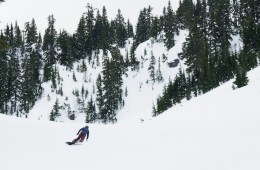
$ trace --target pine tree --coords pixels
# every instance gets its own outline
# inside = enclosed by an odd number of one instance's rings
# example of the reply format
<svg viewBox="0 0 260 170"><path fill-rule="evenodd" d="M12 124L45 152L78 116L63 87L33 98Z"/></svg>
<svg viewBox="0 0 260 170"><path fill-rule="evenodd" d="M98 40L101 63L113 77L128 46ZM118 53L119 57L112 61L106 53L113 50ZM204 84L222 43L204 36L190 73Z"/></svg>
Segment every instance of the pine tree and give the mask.
<svg viewBox="0 0 260 170"><path fill-rule="evenodd" d="M207 58L206 51L207 50L204 38L201 32L197 26L196 23L193 28L190 31L183 48L183 51L187 59L184 63L188 66L187 71L188 73L192 73L196 76L198 76L200 74L202 67L201 67L203 63L204 59L202 58Z"/></svg>
<svg viewBox="0 0 260 170"><path fill-rule="evenodd" d="M115 20L116 30L116 40L119 47L123 47L125 46L125 42L127 39L127 31L126 24L124 20L124 18L122 14L120 9L119 9Z"/></svg>
<svg viewBox="0 0 260 170"><path fill-rule="evenodd" d="M86 115L86 119L85 121L86 123L90 123L95 122L97 118L95 105L93 100L92 97L92 95L90 99L90 100L87 105Z"/></svg>
<svg viewBox="0 0 260 170"><path fill-rule="evenodd" d="M233 29L234 27L233 34L237 35L235 34L237 34L241 31L240 26L241 28L240 21L240 15L239 17L240 13L239 15L240 9L239 10L240 6L240 5L238 1L239 0L234 0L232 1L231 10L232 15L231 21L232 19L232 23Z"/></svg>
<svg viewBox="0 0 260 170"><path fill-rule="evenodd" d="M21 60L23 55L22 51L23 45L21 32L19 27L16 22L14 30L14 41L13 46L10 50L9 70L8 73L9 84L8 86L10 90L10 97L11 95L10 101L11 105L10 112L11 114L16 113L17 116L19 116L19 100L21 93L21 88L22 72L21 65L19 61Z"/></svg>
<svg viewBox="0 0 260 170"><path fill-rule="evenodd" d="M24 112L26 115L28 114L30 109L34 106L36 100L42 93L41 83L40 72L42 64L41 48L41 38L39 34L37 32L37 28L34 19L33 19L31 23L27 22L25 26L25 39L23 59L22 68L23 70L21 78L21 84L20 105L20 111Z"/></svg>
<svg viewBox="0 0 260 170"><path fill-rule="evenodd" d="M93 46L94 50L98 51L98 50L102 48L102 44L103 28L102 17L99 12L99 11L98 9L96 17L96 21L93 29Z"/></svg>
<svg viewBox="0 0 260 170"><path fill-rule="evenodd" d="M50 114L50 121L55 121L57 117L61 115L59 110L60 108L59 103L60 105L58 98L57 98L54 105L52 110Z"/></svg>
<svg viewBox="0 0 260 170"><path fill-rule="evenodd" d="M127 25L127 38L133 38L134 37L133 26L130 22L130 21L128 18Z"/></svg>
<svg viewBox="0 0 260 170"><path fill-rule="evenodd" d="M44 82L48 81L51 79L52 71L53 70L52 65L56 63L57 57L57 32L54 26L55 22L53 15L50 15L48 18L48 27L45 31L44 39L43 44L43 50L45 58L44 59L45 64L44 67L44 74L43 78Z"/></svg>
<svg viewBox="0 0 260 170"><path fill-rule="evenodd" d="M7 49L2 49L0 52L0 89L1 87L0 94L0 107L1 113L8 114L7 109L8 99L9 101L8 96L8 77L6 75L6 74L8 71L8 62ZM5 37L1 31L1 34L0 39L4 41L7 44Z"/></svg>
<svg viewBox="0 0 260 170"><path fill-rule="evenodd" d="M170 1L168 3L167 11L164 17L164 24L165 40L164 38L165 46L166 46L168 50L174 46L175 45L174 38L174 34L178 32L176 22L175 15L172 8Z"/></svg>
<svg viewBox="0 0 260 170"><path fill-rule="evenodd" d="M94 16L94 10L92 6L88 3L87 6L87 11L85 15L87 35L86 46L87 54L89 57L89 62L91 61L92 57L92 52L94 47L93 46L93 33L95 17Z"/></svg>
<svg viewBox="0 0 260 170"><path fill-rule="evenodd" d="M155 57L152 53L150 60L150 63L148 68L149 74L150 72L150 77L153 82L155 82Z"/></svg>
<svg viewBox="0 0 260 170"><path fill-rule="evenodd" d="M103 59L103 68L102 72L103 76L102 83L103 99L104 107L100 110L101 119L104 123L109 122L115 123L117 121L116 117L116 113L118 109L122 106L123 102L123 92L122 88L123 80L122 81L123 67L124 63L123 62L123 58L120 53L119 49L115 47L115 48L110 49L112 57L110 61L106 55Z"/></svg>
<svg viewBox="0 0 260 170"><path fill-rule="evenodd" d="M6 42L2 39L0 39L0 51L2 51L8 48L8 46Z"/></svg>
<svg viewBox="0 0 260 170"><path fill-rule="evenodd" d="M73 51L74 57L77 60L84 59L86 57L87 53L87 24L85 19L83 15L80 19L76 32L74 35Z"/></svg>
<svg viewBox="0 0 260 170"><path fill-rule="evenodd" d="M150 33L151 37L153 37L156 41L158 39L158 35L159 35L161 31L160 27L160 23L158 17L156 17L158 16L154 17L152 21L151 32Z"/></svg>
<svg viewBox="0 0 260 170"><path fill-rule="evenodd" d="M217 40L218 52L218 62L219 64L218 69L219 67L218 75L220 82L224 82L228 80L233 77L233 73L232 64L233 66L232 60L230 60L231 55L230 52L230 42L232 39L231 35L232 35L231 21L230 12L230 1L228 0L224 0L218 3L216 18L216 22L218 29L214 29L217 31L217 37L215 37L216 42Z"/></svg>
<svg viewBox="0 0 260 170"><path fill-rule="evenodd" d="M194 12L193 0L183 0L182 3L180 3L181 13L183 21L184 27L187 28L191 28L192 26L192 20Z"/></svg>
<svg viewBox="0 0 260 170"><path fill-rule="evenodd" d="M238 66L236 76L236 78L234 82L233 81L234 85L236 85L237 88L240 88L247 85L249 81L247 75L246 69L242 68L244 67Z"/></svg>
<svg viewBox="0 0 260 170"><path fill-rule="evenodd" d="M259 1L255 0L241 0L240 3L240 11L241 29L242 27L241 34L242 39L244 46L242 51L248 55L247 60L249 61L248 63L248 67L245 69L249 70L257 66L257 54L259 58L260 40L260 24L259 26L260 15L259 8L260 10L260 5Z"/></svg>
<svg viewBox="0 0 260 170"><path fill-rule="evenodd" d="M109 115L114 115L114 111L111 106L112 106L111 103L112 103L111 100L113 99L112 90L111 71L110 73L111 67L111 66L110 62L108 58L108 56L104 56L103 61L103 67L102 71L103 77L102 82L103 100L102 104L103 103L104 104L101 109L100 112L100 119L105 123L109 121ZM99 107L101 107L99 106L102 102L98 103Z"/></svg>
<svg viewBox="0 0 260 170"><path fill-rule="evenodd" d="M104 5L102 12L102 47L101 47L104 53L106 54L108 49L109 49L109 45L111 40L110 40L111 38L109 34L110 27L107 15L107 11Z"/></svg>
<svg viewBox="0 0 260 170"><path fill-rule="evenodd" d="M259 42L259 31L259 23L260 15L259 13L260 5L259 1L255 0L240 0L240 12L241 20L242 32L241 36L243 40L244 46L244 50L247 52L253 49L254 50L258 49L257 48L257 42ZM258 31L257 29L258 27Z"/></svg>
<svg viewBox="0 0 260 170"><path fill-rule="evenodd" d="M65 66L70 69L72 69L72 64L74 60L72 51L72 39L73 39L64 29L63 31L59 33L59 35L57 39L57 47L58 47L60 51L57 57L57 60L58 58L60 64Z"/></svg>
<svg viewBox="0 0 260 170"><path fill-rule="evenodd" d="M156 109L155 104L153 102L152 111L152 116L155 117L159 114L158 113Z"/></svg>
<svg viewBox="0 0 260 170"><path fill-rule="evenodd" d="M104 109L104 104L103 93L102 88L103 90L102 83L102 78L100 74L99 73L96 83L96 90L97 88L96 96L96 100L98 108L98 111L101 112L102 110L103 107Z"/></svg>
<svg viewBox="0 0 260 170"><path fill-rule="evenodd" d="M141 43L149 39L150 37L151 24L152 18L151 14L152 8L151 9L150 5L148 9L144 8L145 9L141 10L139 15L137 24L136 28L135 41L137 46Z"/></svg>
<svg viewBox="0 0 260 170"><path fill-rule="evenodd" d="M158 69L156 73L156 79L158 82L162 82L164 80L162 75L161 68L161 62L159 57L158 65Z"/></svg>

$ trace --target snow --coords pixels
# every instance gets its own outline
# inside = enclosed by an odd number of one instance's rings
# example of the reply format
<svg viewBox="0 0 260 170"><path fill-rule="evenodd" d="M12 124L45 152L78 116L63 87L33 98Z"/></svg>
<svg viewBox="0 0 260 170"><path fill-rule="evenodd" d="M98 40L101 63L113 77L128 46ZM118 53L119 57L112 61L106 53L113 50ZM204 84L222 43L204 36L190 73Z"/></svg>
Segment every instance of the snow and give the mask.
<svg viewBox="0 0 260 170"><path fill-rule="evenodd" d="M12 117L0 114L0 128L1 140L0 151L1 169L10 170L18 169L35 170L55 170L57 169L68 170L74 169L79 170L83 169L100 170L106 169L121 170L149 170L155 170L159 169L170 170L176 169L181 170L221 170L225 169L232 170L258 170L260 167L260 137L259 133L260 129L260 110L259 106L260 96L260 66L248 73L249 80L249 85L240 89L232 90L232 80L213 90L204 95L200 96L189 101L185 101L180 105L175 106L159 116L143 123L134 123L128 124L120 123L113 125L91 124L89 140L80 145L68 146L64 142L74 139L78 129L85 125L82 123L68 123L42 121Z"/></svg>
<svg viewBox="0 0 260 170"><path fill-rule="evenodd" d="M102 66L87 62L87 73L77 72L77 67L84 61L74 62L74 68L71 72L62 66L57 65L58 72L62 80L58 87L62 86L64 96L57 95L50 87L50 82L43 84L44 92L42 98L38 100L26 119L13 117L0 114L0 168L6 170L58 170L81 170L85 169L96 170L156 170L160 169L169 170L260 170L260 164L260 109L259 105L260 97L260 67L248 72L249 84L245 87L233 91L232 86L234 79L205 94L187 101L183 100L181 104L173 107L157 117L152 117L152 105L170 78L173 79L180 69L185 69L185 60L181 60L177 68L169 68L167 63L176 59L188 34L188 30L182 30L179 36L175 36L176 44L168 52L161 41L157 42L151 39L139 45L136 51L136 57L141 62L139 71L128 70L127 74L123 76L123 90L128 89L128 96L124 97L125 105L117 114L118 124L89 124L90 130L90 137L88 141L79 145L71 146L66 145L64 141L70 141L74 139L78 130L85 125L85 114L81 112L72 91L76 89L80 90L82 86L90 92L85 102L89 100L91 93L95 99L94 88L98 74L102 71ZM39 30L44 30L47 25L47 16L52 13L57 21L57 28L64 28L70 32L74 32L80 17L84 11L87 1L80 0L76 3L72 1L66 1L48 0L36 2L29 0L19 1L9 0L0 5L0 28L4 28L6 23L17 20L20 25L34 17ZM125 2L117 0L100 2L92 0L88 2L100 9L104 4L108 10L109 17L114 18L119 7L125 18L131 18L136 21L140 10L150 4L154 9L153 13L161 15L163 6L167 6L169 0L161 1L151 1ZM61 105L70 104L72 110L76 111L76 118L73 122L67 118L67 110L62 111L62 116L58 117L56 122L49 122L49 115L57 98ZM150 80L148 69L152 53L156 60L155 68L158 69L158 59L161 59L161 69L164 79L162 83L154 83ZM239 36L234 36L231 43L233 52L243 47ZM133 40L129 39L129 43L120 51L124 56L131 46ZM23 5L30 5L32 10L25 10L19 7ZM173 0L172 4L175 9L179 1ZM76 82L72 80L73 72L77 78ZM167 57L166 62L162 61L163 54ZM70 8L73 12L67 13ZM101 53L98 58L103 58Z"/></svg>

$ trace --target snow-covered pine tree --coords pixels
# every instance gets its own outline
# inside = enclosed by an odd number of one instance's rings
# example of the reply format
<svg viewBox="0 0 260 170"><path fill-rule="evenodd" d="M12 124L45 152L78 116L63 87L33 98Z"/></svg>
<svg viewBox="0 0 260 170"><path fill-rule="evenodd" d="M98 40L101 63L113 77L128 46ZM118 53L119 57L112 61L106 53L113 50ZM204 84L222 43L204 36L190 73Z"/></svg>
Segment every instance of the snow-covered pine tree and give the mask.
<svg viewBox="0 0 260 170"><path fill-rule="evenodd" d="M43 81L45 82L51 80L51 79L53 68L52 69L53 64L55 64L57 60L57 32L54 25L55 24L55 20L53 15L50 15L48 18L48 27L45 31L44 37L43 40L43 45L44 61L45 65L44 66Z"/></svg>
<svg viewBox="0 0 260 170"><path fill-rule="evenodd" d="M50 121L55 121L58 116L60 116L60 110L59 112L60 106L59 107L60 102L59 104L59 99L57 98L54 105L52 110L50 114Z"/></svg>
<svg viewBox="0 0 260 170"><path fill-rule="evenodd" d="M155 74L155 55L154 57L153 53L151 53L150 63L148 69L150 77L153 82L155 82L155 77L156 79Z"/></svg>

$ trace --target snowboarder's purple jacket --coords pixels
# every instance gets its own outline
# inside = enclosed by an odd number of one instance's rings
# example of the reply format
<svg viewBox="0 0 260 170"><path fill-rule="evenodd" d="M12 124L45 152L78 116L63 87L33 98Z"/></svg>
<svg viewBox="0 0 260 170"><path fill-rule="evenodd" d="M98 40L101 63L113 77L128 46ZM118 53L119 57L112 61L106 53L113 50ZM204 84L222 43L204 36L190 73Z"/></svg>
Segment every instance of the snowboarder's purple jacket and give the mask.
<svg viewBox="0 0 260 170"><path fill-rule="evenodd" d="M87 135L87 140L89 136L89 129L85 127L84 127L80 129L77 134L82 133L80 134Z"/></svg>

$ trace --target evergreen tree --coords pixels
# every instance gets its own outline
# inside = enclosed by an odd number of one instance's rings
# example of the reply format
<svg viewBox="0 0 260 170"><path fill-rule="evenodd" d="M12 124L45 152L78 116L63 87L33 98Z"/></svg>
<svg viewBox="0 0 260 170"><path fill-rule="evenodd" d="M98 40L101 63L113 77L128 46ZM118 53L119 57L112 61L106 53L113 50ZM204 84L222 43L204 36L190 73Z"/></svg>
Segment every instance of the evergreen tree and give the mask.
<svg viewBox="0 0 260 170"><path fill-rule="evenodd" d="M73 58L74 60L73 56L72 49L73 39L64 29L59 35L57 39L57 46L60 52L59 53L57 56L58 59L60 64L65 66L69 68L70 69L72 69L73 65Z"/></svg>
<svg viewBox="0 0 260 170"><path fill-rule="evenodd" d="M218 51L219 56L218 57L218 61L219 65L218 67L219 71L217 77L222 77L218 79L222 82L224 82L228 80L233 77L233 71L236 69L232 67L234 61L231 60L230 47L230 42L232 39L231 35L232 35L231 21L230 12L231 7L230 6L230 1L228 0L223 0L218 4L216 18L216 22L218 27L217 32L217 37L215 37L215 38L217 42L217 46L219 46Z"/></svg>
<svg viewBox="0 0 260 170"><path fill-rule="evenodd" d="M92 6L88 3L87 6L87 11L85 15L87 35L86 48L87 46L87 54L89 57L89 62L92 58L92 52L94 47L93 46L93 32L95 20L94 14L94 10Z"/></svg>
<svg viewBox="0 0 260 170"><path fill-rule="evenodd" d="M102 48L102 44L103 28L102 17L99 12L99 11L98 9L96 17L96 21L93 29L93 48L97 51Z"/></svg>
<svg viewBox="0 0 260 170"><path fill-rule="evenodd" d="M241 34L242 40L244 45L243 50L244 53L247 53L248 57L247 58L249 67L245 68L248 70L257 66L257 55L259 58L260 40L260 24L259 26L260 15L259 8L260 10L260 5L259 1L255 0L241 0L240 3L240 15L241 27L242 29Z"/></svg>
<svg viewBox="0 0 260 170"><path fill-rule="evenodd" d="M193 74L196 80L200 87L200 89L202 89L206 88L204 84L203 83L209 81L206 79L208 75L204 75L208 73L208 62L207 47L207 43L204 38L201 31L198 28L196 24L195 24L193 28L194 29L191 29L187 39L184 45L183 50L184 54L187 59L184 63L188 66L187 71L187 72Z"/></svg>
<svg viewBox="0 0 260 170"><path fill-rule="evenodd" d="M161 31L160 26L160 21L157 16L155 17L154 17L152 21L151 32L150 31L151 37L153 37L156 41L158 39L158 35L159 35Z"/></svg>
<svg viewBox="0 0 260 170"><path fill-rule="evenodd" d="M103 73L102 86L104 107L100 110L101 120L104 122L111 122L113 123L117 121L116 116L116 112L123 103L123 97L122 99L123 92L122 88L123 80L122 81L123 67L124 63L123 62L123 58L120 53L119 49L115 47L110 50L112 55L112 57L110 61L107 56L104 57L103 62L103 66L102 75Z"/></svg>
<svg viewBox="0 0 260 170"><path fill-rule="evenodd" d="M232 19L231 17L233 29L233 34L235 34L235 35L239 33L241 31L240 27L241 27L240 23L239 19L240 21L239 11L240 13L240 5L238 1L239 0L234 0L230 3L232 3L231 7Z"/></svg>
<svg viewBox="0 0 260 170"><path fill-rule="evenodd" d="M24 51L23 62L22 66L23 72L21 79L21 84L20 105L20 111L26 114L27 115L28 114L30 109L34 106L35 102L37 99L42 93L41 83L40 76L40 72L42 63L41 48L41 38L37 32L37 28L34 19L33 19L31 23L26 22L25 29L25 38Z"/></svg>
<svg viewBox="0 0 260 170"><path fill-rule="evenodd" d="M86 57L87 53L87 35L87 24L85 19L83 15L80 19L76 32L74 35L73 46L73 54L75 59L77 60L84 59Z"/></svg>
<svg viewBox="0 0 260 170"><path fill-rule="evenodd" d="M158 82L162 82L164 80L162 75L161 68L161 62L159 57L158 65L158 69L156 73L156 79Z"/></svg>
<svg viewBox="0 0 260 170"><path fill-rule="evenodd" d="M164 20L164 26L165 38L164 43L165 41L165 46L166 46L168 50L174 46L175 45L174 38L174 33L177 33L178 32L175 19L175 15L172 8L170 1L169 1L166 14L165 13Z"/></svg>
<svg viewBox="0 0 260 170"><path fill-rule="evenodd" d="M236 76L236 78L234 82L233 81L234 85L236 85L237 88L240 88L247 85L249 80L248 79L246 69L242 68L244 67L238 66Z"/></svg>
<svg viewBox="0 0 260 170"><path fill-rule="evenodd" d="M145 8L142 10L141 10L139 15L137 24L136 28L135 41L137 46L141 43L149 39L150 37L151 23L152 18L151 13L152 9L149 5L149 9Z"/></svg>
<svg viewBox="0 0 260 170"><path fill-rule="evenodd" d="M109 45L111 40L110 40L111 38L109 34L110 27L107 15L107 11L104 5L102 12L102 47L101 47L104 53L106 54L107 50L109 49Z"/></svg>
<svg viewBox="0 0 260 170"><path fill-rule="evenodd" d="M94 102L92 98L92 95L90 99L90 100L87 105L86 115L86 119L85 121L86 123L90 123L95 122L97 117L96 114L96 110Z"/></svg>
<svg viewBox="0 0 260 170"><path fill-rule="evenodd" d="M259 23L260 15L259 13L260 5L259 1L255 0L240 0L240 14L241 18L242 34L241 36L243 40L244 46L244 50L247 52L251 50L255 50L258 48L259 50L259 46L257 48L257 45L259 45L259 32Z"/></svg>
<svg viewBox="0 0 260 170"><path fill-rule="evenodd" d="M150 63L148 69L148 70L150 74L150 77L153 82L155 82L155 55L154 57L153 52L150 59Z"/></svg>
<svg viewBox="0 0 260 170"><path fill-rule="evenodd" d="M51 79L52 71L53 70L52 65L56 63L57 59L57 32L54 26L55 22L53 15L50 15L48 18L48 27L45 31L43 45L44 61L45 65L44 66L44 73L43 78L44 82L48 81Z"/></svg>
<svg viewBox="0 0 260 170"><path fill-rule="evenodd" d="M102 83L102 78L100 74L99 73L96 83L96 90L97 88L96 96L96 100L98 108L98 110L101 114L101 112L104 107L103 91L101 90L103 90Z"/></svg>
<svg viewBox="0 0 260 170"><path fill-rule="evenodd" d="M130 22L130 21L128 18L127 25L127 38L133 38L134 37L133 26Z"/></svg>
<svg viewBox="0 0 260 170"><path fill-rule="evenodd" d="M61 115L59 110L60 108L59 103L60 105L58 98L57 98L54 105L52 110L50 114L50 121L55 121L57 117Z"/></svg>
<svg viewBox="0 0 260 170"><path fill-rule="evenodd" d="M7 44L3 41L4 40L0 38L0 51L6 49L7 48ZM0 0L0 3L4 2L6 0Z"/></svg>
<svg viewBox="0 0 260 170"><path fill-rule="evenodd" d="M181 4L180 2L180 7L178 8L181 8L181 12L183 13L181 13L183 20L184 24L183 22L185 28L191 28L192 26L192 20L194 12L194 9L193 0L183 0Z"/></svg>
<svg viewBox="0 0 260 170"><path fill-rule="evenodd" d="M17 116L19 116L19 100L21 93L21 89L22 71L20 61L23 55L22 51L23 45L21 32L19 27L16 22L14 30L14 42L12 48L10 49L9 56L10 56L9 65L8 75L9 83L8 87L10 92L10 101L11 105L10 112L11 114L16 113Z"/></svg>
<svg viewBox="0 0 260 170"><path fill-rule="evenodd" d="M126 24L124 20L124 18L122 14L120 9L119 9L117 14L116 17L115 21L116 29L116 41L119 47L123 47L125 46L125 42L127 39L127 31Z"/></svg>
<svg viewBox="0 0 260 170"><path fill-rule="evenodd" d="M0 107L1 113L8 114L8 108L7 106L9 98L8 97L8 77L6 75L8 71L8 61L7 50L5 49L0 51L0 89L1 87L0 94ZM1 32L1 38L5 43L6 41L4 35Z"/></svg>

